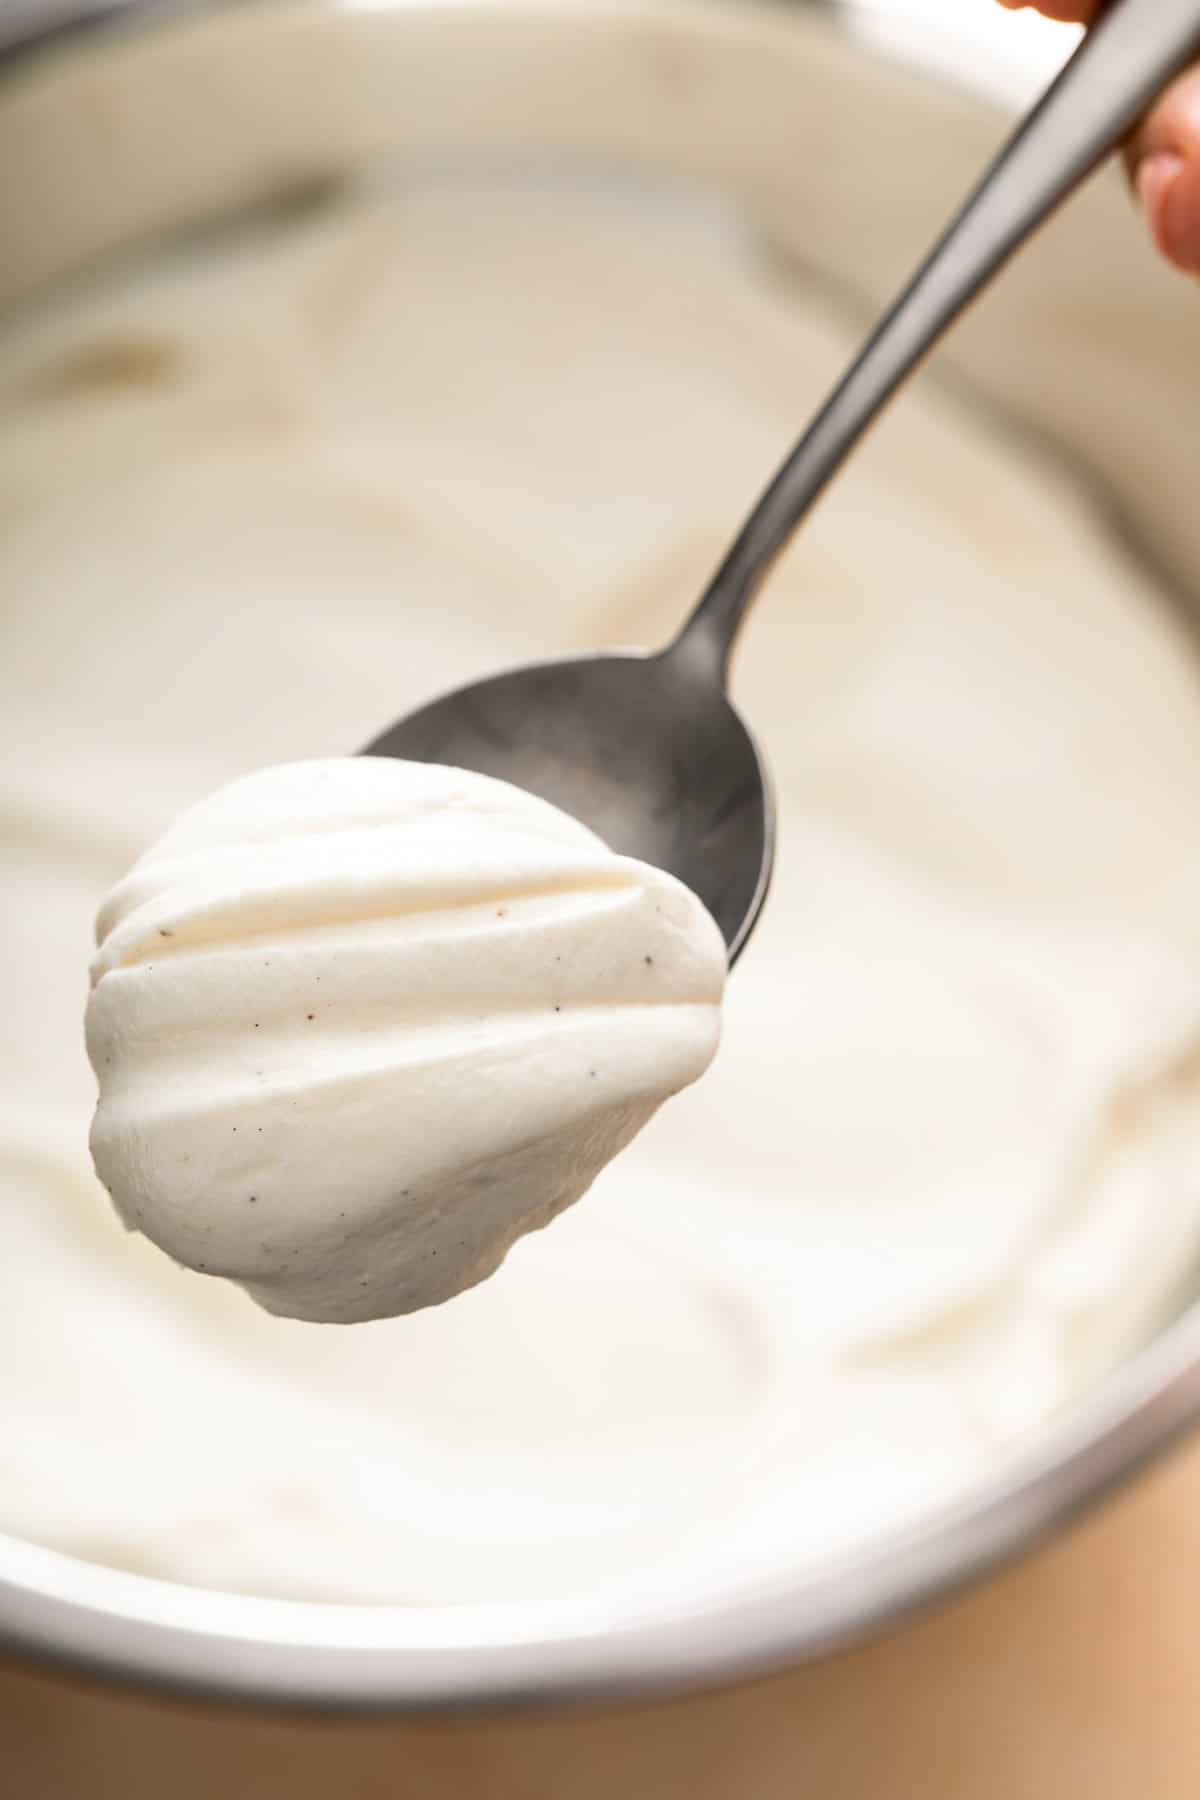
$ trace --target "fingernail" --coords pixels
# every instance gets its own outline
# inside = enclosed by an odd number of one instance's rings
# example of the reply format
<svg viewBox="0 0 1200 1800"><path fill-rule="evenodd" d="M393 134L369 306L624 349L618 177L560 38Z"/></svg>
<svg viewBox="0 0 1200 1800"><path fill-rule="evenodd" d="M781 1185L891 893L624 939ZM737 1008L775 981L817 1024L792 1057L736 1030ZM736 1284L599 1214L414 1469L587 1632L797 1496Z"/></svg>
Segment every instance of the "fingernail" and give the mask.
<svg viewBox="0 0 1200 1800"><path fill-rule="evenodd" d="M1192 203L1187 184L1178 180L1184 169L1184 159L1177 152L1161 151L1145 157L1135 170L1134 181L1137 194L1158 248L1177 267L1188 272L1200 272L1200 213Z"/></svg>

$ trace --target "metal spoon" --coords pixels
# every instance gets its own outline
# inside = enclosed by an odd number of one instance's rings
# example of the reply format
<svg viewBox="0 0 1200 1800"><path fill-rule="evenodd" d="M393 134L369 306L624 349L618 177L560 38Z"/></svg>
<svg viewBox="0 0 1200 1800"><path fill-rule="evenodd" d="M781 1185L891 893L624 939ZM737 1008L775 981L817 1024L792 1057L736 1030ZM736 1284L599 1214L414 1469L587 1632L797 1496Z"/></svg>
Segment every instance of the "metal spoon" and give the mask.
<svg viewBox="0 0 1200 1800"><path fill-rule="evenodd" d="M497 776L542 796L592 827L612 847L673 872L703 900L724 934L732 964L750 936L768 890L774 854L774 806L764 758L724 690L729 660L738 629L776 559L849 452L927 351L1014 251L1122 139L1160 91L1200 48L1200 0L1115 0L1002 152L874 334L757 504L704 595L673 642L661 651L605 654L520 668L464 687L426 705L374 740L365 753L448 764Z"/></svg>

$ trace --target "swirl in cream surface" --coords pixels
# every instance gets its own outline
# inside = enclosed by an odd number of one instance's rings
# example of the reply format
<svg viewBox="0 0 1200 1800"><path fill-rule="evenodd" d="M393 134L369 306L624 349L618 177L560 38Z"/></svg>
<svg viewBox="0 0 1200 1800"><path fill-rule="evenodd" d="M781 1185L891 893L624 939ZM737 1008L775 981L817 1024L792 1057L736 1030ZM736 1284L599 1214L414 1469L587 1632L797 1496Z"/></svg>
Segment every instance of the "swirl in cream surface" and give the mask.
<svg viewBox="0 0 1200 1800"><path fill-rule="evenodd" d="M444 1603L593 1596L609 1617L819 1568L989 1478L1168 1311L1200 1248L1200 847L1200 700L1192 649L1156 589L1070 474L931 384L912 390L862 449L773 577L739 651L734 688L778 785L780 845L773 895L724 997L721 1055L704 1079L669 1103L567 1214L513 1246L499 1274L442 1306L337 1332L266 1314L232 1283L189 1272L119 1226L87 1158L95 1086L78 1025L96 905L183 807L260 767L346 753L430 694L510 664L590 648L663 643L713 568L748 501L843 365L856 328L809 285L763 260L740 218L583 179L538 185L459 171L354 200L82 286L9 329L0 348L0 712L19 754L0 764L6 863L0 908L7 1028L0 1036L5 1261L0 1354L22 1378L6 1385L0 1441L0 1527L86 1556L201 1584L327 1599Z"/></svg>

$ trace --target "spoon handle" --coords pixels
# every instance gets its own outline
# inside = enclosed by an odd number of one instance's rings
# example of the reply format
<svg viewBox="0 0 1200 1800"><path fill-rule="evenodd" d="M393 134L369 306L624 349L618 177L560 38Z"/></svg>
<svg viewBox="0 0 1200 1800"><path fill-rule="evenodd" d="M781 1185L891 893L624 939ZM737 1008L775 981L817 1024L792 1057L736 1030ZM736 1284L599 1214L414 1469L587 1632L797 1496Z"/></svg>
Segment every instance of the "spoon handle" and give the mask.
<svg viewBox="0 0 1200 1800"><path fill-rule="evenodd" d="M934 343L1017 248L1125 136L1160 91L1200 49L1200 0L1114 0L1002 151L876 330L757 504L675 644L704 655L723 676L736 633L778 555L857 441Z"/></svg>

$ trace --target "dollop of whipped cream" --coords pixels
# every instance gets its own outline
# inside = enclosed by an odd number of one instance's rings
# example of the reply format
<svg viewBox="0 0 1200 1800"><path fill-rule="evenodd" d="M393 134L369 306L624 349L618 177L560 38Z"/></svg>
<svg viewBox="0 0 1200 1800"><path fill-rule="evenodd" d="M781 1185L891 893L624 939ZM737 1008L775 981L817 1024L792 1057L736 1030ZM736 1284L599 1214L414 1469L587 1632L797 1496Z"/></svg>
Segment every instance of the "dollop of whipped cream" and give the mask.
<svg viewBox="0 0 1200 1800"><path fill-rule="evenodd" d="M515 1240L574 1203L668 1097L700 1076L716 1052L727 953L716 924L693 893L663 871L614 853L574 818L507 783L444 767L360 757L276 766L236 781L181 816L111 893L100 911L85 1034L100 1093L90 1139L95 1166L122 1219L184 1265L240 1283L268 1311L313 1321L362 1321L435 1305L494 1272Z"/></svg>

